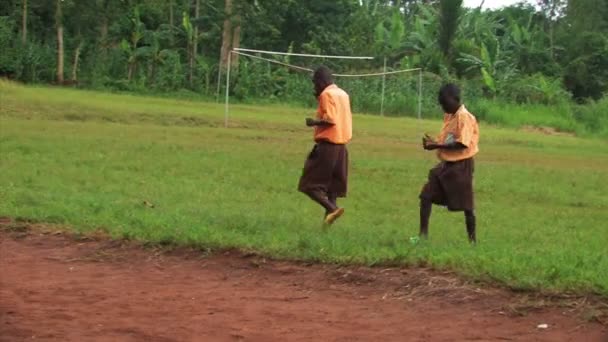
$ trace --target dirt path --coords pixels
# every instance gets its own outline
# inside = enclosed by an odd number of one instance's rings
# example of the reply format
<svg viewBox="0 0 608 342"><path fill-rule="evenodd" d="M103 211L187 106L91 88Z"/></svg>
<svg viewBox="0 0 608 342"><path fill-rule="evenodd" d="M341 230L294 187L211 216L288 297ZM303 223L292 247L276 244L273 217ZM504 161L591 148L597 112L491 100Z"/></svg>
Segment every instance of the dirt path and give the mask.
<svg viewBox="0 0 608 342"><path fill-rule="evenodd" d="M206 257L194 252L165 253L107 240L75 240L64 235L25 231L17 232L0 229L0 341L191 341L567 341L608 341L608 330L600 324L582 322L575 313L556 308L535 310L523 317L511 314L522 303L520 298L499 289L478 289L450 275L420 270L346 268L267 261L261 258L230 253ZM548 329L537 329L540 323L549 324Z"/></svg>

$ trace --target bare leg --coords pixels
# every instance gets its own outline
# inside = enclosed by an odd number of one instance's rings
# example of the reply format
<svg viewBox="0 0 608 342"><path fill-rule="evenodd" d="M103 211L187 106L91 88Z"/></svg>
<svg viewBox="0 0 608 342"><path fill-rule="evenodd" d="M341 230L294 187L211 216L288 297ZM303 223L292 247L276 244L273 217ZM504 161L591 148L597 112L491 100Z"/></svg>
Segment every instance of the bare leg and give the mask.
<svg viewBox="0 0 608 342"><path fill-rule="evenodd" d="M428 231L430 218L432 210L432 202L427 199L421 199L420 202L420 237L424 238L428 238Z"/></svg>
<svg viewBox="0 0 608 342"><path fill-rule="evenodd" d="M466 211L465 212L465 219L467 232L469 240L470 243L474 244L477 242L476 237L476 218L473 210L468 210Z"/></svg>
<svg viewBox="0 0 608 342"><path fill-rule="evenodd" d="M335 194L331 193L329 193L328 196L328 201L332 204L334 208L338 208L337 201L337 197ZM326 215L327 215L333 211L328 211L326 208Z"/></svg>
<svg viewBox="0 0 608 342"><path fill-rule="evenodd" d="M332 202L324 192L320 190L310 190L305 193L311 198L311 199L321 205L326 211L328 213L335 212L333 211L337 210L337 206L333 203Z"/></svg>

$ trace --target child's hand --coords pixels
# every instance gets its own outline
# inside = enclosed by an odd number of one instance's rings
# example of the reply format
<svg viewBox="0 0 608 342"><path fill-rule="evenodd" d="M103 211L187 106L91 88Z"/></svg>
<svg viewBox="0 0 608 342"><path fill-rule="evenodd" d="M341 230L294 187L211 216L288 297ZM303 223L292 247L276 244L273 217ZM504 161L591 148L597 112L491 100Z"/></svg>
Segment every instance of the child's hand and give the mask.
<svg viewBox="0 0 608 342"><path fill-rule="evenodd" d="M425 134L422 139L422 146L424 150L433 150L437 148L437 144L432 137L431 137L427 134Z"/></svg>

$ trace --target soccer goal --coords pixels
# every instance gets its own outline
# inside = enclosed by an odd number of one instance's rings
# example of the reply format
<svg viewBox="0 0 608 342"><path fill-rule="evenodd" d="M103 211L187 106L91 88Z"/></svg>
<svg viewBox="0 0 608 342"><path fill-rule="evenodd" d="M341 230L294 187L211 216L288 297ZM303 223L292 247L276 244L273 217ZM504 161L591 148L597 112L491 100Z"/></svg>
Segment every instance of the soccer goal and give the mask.
<svg viewBox="0 0 608 342"><path fill-rule="evenodd" d="M352 67L354 62L356 66L357 61L370 61L376 58L368 56L349 56L321 55L285 52L268 51L240 48L235 48L228 55L225 83L225 109L224 125L228 128L230 115L231 77L231 65L233 58L237 56L277 66L296 73L303 74L310 80L310 76L314 71L306 61L325 61L334 71L334 76L340 86L352 95L352 89L356 88L361 89L371 84L372 90L363 92L367 101L367 111L376 112L383 116L386 111L386 102L388 98L393 107L407 102L410 116L414 110L417 117L421 120L422 102L422 68L417 68L394 70L387 70L386 59L384 59L384 65L381 70L361 73L345 73L335 72L336 68L328 61L347 61L350 65L349 70L356 69ZM298 65L290 61L294 58L304 61ZM387 83L392 86L393 91L387 94ZM220 92L221 75L218 79L218 97ZM400 78L405 75L410 76L406 79ZM356 95L352 101L359 101ZM405 93L412 95L406 98ZM381 88L375 91L375 86ZM311 87L310 82L306 85ZM405 91L406 87L410 93ZM378 108L370 109L377 106Z"/></svg>

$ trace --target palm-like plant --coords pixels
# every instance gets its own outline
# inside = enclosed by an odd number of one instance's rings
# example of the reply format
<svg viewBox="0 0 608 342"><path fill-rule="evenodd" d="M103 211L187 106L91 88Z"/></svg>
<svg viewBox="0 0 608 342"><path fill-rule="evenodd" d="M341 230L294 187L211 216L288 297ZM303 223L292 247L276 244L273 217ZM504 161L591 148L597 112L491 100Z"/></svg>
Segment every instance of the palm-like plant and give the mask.
<svg viewBox="0 0 608 342"><path fill-rule="evenodd" d="M515 66L507 57L502 54L501 46L497 41L494 45L494 49L489 49L483 41L479 49L479 56L470 54L462 53L458 61L468 66L466 72L474 71L479 72L481 77L488 92L493 96L495 96L503 83L508 81L517 74L517 70Z"/></svg>
<svg viewBox="0 0 608 342"><path fill-rule="evenodd" d="M428 71L435 72L441 72L443 63L442 55L438 46L437 36L438 20L437 22L438 13L436 9L430 5L420 4L418 8L418 14L415 18L412 30L407 39L406 46L418 53L413 56L409 62L410 66L419 66L424 68Z"/></svg>
<svg viewBox="0 0 608 342"><path fill-rule="evenodd" d="M131 81L135 73L138 64L146 55L146 49L140 46L140 43L144 37L146 29L144 24L140 19L140 13L138 7L136 6L133 11L133 16L130 18L131 30L129 39L123 39L120 45L121 49L127 54L128 72L128 80Z"/></svg>
<svg viewBox="0 0 608 342"><path fill-rule="evenodd" d="M457 32L457 30L461 16L462 8L462 0L440 0L439 5L439 19L438 42L441 50L448 63L451 64L453 55L452 44Z"/></svg>
<svg viewBox="0 0 608 342"><path fill-rule="evenodd" d="M375 31L375 43L378 51L383 55L387 57L396 57L404 52L405 25L404 25L402 16L398 11L394 11L387 28L387 23L383 21L377 24Z"/></svg>
<svg viewBox="0 0 608 342"><path fill-rule="evenodd" d="M145 57L148 61L148 82L152 84L155 82L157 69L159 65L163 65L167 59L173 52L172 50L163 48L161 42L170 40L172 36L170 29L167 25L161 25L158 31L145 31L144 38L144 42L148 45L139 48L139 54Z"/></svg>
<svg viewBox="0 0 608 342"><path fill-rule="evenodd" d="M185 47L186 53L188 59L189 71L188 77L191 88L193 84L193 82L195 65L196 61L196 53L195 49L196 43L200 42L206 35L205 33L198 33L194 28L194 24L187 12L183 12L182 25L178 27L174 27L173 29L176 30L176 35L180 37Z"/></svg>

